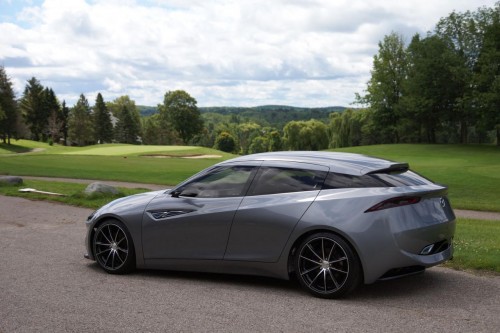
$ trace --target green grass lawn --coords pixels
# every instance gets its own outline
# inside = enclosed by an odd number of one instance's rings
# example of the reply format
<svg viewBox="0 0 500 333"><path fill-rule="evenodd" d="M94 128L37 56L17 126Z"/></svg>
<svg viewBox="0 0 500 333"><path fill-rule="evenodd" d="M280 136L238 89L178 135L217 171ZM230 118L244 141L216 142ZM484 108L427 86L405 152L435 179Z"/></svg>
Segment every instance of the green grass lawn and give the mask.
<svg viewBox="0 0 500 333"><path fill-rule="evenodd" d="M468 269L490 271L500 273L500 221L492 221L465 219L458 219L454 242L455 251L453 260L447 262L444 266L458 269Z"/></svg>
<svg viewBox="0 0 500 333"><path fill-rule="evenodd" d="M20 144L16 143L16 150L23 146L27 149L38 148L46 149L41 152L26 154L3 153L0 157L0 174L41 176L70 178L112 180L170 185L174 185L206 167L233 156L234 155L208 148L184 146L146 146L115 144L84 147L71 147L42 145L34 147L26 143L30 143L31 141L20 140ZM179 158L194 155L215 155L220 157L196 159ZM143 155L156 155L162 158L147 157Z"/></svg>

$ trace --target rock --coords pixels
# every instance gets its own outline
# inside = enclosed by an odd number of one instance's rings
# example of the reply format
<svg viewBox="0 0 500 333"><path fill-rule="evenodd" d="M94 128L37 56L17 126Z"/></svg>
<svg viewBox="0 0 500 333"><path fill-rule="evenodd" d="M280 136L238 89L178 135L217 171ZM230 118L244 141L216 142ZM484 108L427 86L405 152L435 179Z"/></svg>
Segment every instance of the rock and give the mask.
<svg viewBox="0 0 500 333"><path fill-rule="evenodd" d="M85 190L84 193L90 195L95 193L116 195L120 193L115 187L98 182L94 182L94 183L89 184Z"/></svg>
<svg viewBox="0 0 500 333"><path fill-rule="evenodd" d="M15 176L0 176L0 184L7 185L19 185L23 184L23 180L21 177Z"/></svg>

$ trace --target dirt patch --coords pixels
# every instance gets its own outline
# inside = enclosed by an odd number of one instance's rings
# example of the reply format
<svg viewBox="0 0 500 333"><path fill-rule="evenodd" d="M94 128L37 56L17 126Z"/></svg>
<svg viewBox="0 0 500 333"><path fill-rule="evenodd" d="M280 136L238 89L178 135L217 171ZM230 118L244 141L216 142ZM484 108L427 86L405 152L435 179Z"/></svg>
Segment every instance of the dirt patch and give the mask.
<svg viewBox="0 0 500 333"><path fill-rule="evenodd" d="M220 158L223 156L221 155L208 155L210 154L203 155L199 154L191 155L186 155L178 156L180 155L160 154L148 154L146 155L141 155L142 157L157 158L179 158L194 159L213 158Z"/></svg>

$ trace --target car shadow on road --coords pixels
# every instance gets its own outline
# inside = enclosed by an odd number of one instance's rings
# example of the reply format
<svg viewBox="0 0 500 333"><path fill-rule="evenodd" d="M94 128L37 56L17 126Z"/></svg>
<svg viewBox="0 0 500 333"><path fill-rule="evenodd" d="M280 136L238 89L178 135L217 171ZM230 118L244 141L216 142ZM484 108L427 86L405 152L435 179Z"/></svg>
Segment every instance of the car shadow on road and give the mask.
<svg viewBox="0 0 500 333"><path fill-rule="evenodd" d="M484 284L483 288L478 288L477 277L463 273L458 273L448 269L429 269L424 273L386 281L378 281L373 284L360 286L345 299L356 303L358 302L409 299L413 302L427 304L431 296L434 301L433 307L445 306L449 305L450 294L455 298L466 299L489 298L492 294L488 291L492 288L485 279L478 282ZM203 283L215 288L220 287L235 289L254 289L261 292L266 292L270 290L291 295L297 295L309 296L306 292L302 290L298 282L293 278L289 281L257 276L188 272L153 270L138 270L131 274L132 279L163 281L173 281L189 284L198 284ZM89 264L90 268L105 274L96 263Z"/></svg>

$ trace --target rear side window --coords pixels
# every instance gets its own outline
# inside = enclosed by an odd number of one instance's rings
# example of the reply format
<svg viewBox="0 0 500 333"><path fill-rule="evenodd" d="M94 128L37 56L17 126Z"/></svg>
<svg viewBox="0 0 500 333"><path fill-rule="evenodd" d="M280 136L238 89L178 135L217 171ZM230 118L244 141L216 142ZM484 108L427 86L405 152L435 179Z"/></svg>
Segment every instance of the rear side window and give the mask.
<svg viewBox="0 0 500 333"><path fill-rule="evenodd" d="M249 190L248 195L260 195L295 192L320 190L322 186L327 173L326 171L311 170L305 169L286 168L276 167L261 167L258 172Z"/></svg>
<svg viewBox="0 0 500 333"><path fill-rule="evenodd" d="M324 189L355 188L391 187L421 185L432 184L432 182L421 176L411 171L408 171L400 173L377 173L358 176L336 173L329 173L322 188Z"/></svg>

